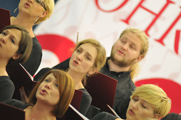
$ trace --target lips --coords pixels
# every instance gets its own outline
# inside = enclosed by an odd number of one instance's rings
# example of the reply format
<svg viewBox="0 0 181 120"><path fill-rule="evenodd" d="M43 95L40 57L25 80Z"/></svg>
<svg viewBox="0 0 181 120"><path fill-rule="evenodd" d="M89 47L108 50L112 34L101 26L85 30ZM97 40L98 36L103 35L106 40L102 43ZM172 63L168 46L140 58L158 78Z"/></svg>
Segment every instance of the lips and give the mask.
<svg viewBox="0 0 181 120"><path fill-rule="evenodd" d="M45 90L43 88L40 92L40 94L45 95L49 93Z"/></svg>
<svg viewBox="0 0 181 120"><path fill-rule="evenodd" d="M79 63L75 60L73 61L74 65L79 65Z"/></svg>
<svg viewBox="0 0 181 120"><path fill-rule="evenodd" d="M135 115L134 111L131 109L129 109L129 113L132 115Z"/></svg>
<svg viewBox="0 0 181 120"><path fill-rule="evenodd" d="M125 56L125 53L120 50L118 50L118 53Z"/></svg>
<svg viewBox="0 0 181 120"><path fill-rule="evenodd" d="M29 3L25 3L25 7L30 7L30 4Z"/></svg>

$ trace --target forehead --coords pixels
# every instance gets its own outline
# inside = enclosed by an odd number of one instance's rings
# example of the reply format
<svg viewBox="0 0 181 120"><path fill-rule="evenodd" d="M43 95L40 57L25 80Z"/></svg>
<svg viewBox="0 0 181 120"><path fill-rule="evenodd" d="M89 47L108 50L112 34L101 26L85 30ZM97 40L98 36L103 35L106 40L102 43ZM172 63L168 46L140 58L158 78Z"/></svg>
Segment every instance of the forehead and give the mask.
<svg viewBox="0 0 181 120"><path fill-rule="evenodd" d="M137 34L132 32L127 32L120 37L123 38L124 38L129 41L135 44L140 44L141 46L141 41Z"/></svg>
<svg viewBox="0 0 181 120"><path fill-rule="evenodd" d="M81 45L77 48L80 49L82 49L89 54L94 57L98 56L97 55L97 51L95 47L94 45L93 47L93 45L89 43L86 43Z"/></svg>
<svg viewBox="0 0 181 120"><path fill-rule="evenodd" d="M3 31L8 31L10 35L14 36L17 41L20 42L21 38L22 34L21 36L21 31L16 29L7 29Z"/></svg>
<svg viewBox="0 0 181 120"><path fill-rule="evenodd" d="M54 77L53 73L48 74L45 78L46 80L47 78L52 80L56 80L55 75Z"/></svg>

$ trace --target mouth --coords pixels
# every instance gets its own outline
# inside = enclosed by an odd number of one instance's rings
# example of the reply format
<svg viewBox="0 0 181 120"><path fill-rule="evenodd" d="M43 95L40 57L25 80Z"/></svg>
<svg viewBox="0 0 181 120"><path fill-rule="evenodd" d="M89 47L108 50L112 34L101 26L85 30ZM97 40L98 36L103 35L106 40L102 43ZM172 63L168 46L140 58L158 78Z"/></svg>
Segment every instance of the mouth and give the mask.
<svg viewBox="0 0 181 120"><path fill-rule="evenodd" d="M79 63L75 60L72 62L76 65L79 65Z"/></svg>
<svg viewBox="0 0 181 120"><path fill-rule="evenodd" d="M134 111L131 109L129 109L129 113L132 115L135 115Z"/></svg>
<svg viewBox="0 0 181 120"><path fill-rule="evenodd" d="M40 94L44 95L49 93L45 90L43 88L40 92Z"/></svg>
<svg viewBox="0 0 181 120"><path fill-rule="evenodd" d="M125 56L125 53L120 50L118 50L118 53Z"/></svg>
<svg viewBox="0 0 181 120"><path fill-rule="evenodd" d="M30 4L29 3L25 3L26 8L27 7L30 7Z"/></svg>

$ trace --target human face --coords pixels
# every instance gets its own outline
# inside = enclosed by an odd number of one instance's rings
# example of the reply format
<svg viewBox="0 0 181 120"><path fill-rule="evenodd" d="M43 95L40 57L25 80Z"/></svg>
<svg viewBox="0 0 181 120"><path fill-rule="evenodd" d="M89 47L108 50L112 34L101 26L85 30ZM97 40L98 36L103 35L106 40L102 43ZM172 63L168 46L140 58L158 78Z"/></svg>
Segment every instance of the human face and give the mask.
<svg viewBox="0 0 181 120"><path fill-rule="evenodd" d="M131 100L128 107L126 115L127 119L128 120L147 120L149 118L154 118L154 108L150 105L152 104L147 103L145 100L138 98L140 97L135 95Z"/></svg>
<svg viewBox="0 0 181 120"><path fill-rule="evenodd" d="M58 102L60 97L59 88L57 81L58 80L54 77L53 73L50 73L50 74L46 76L46 78L42 81L37 90L36 95L37 101L40 100L38 101L43 101L49 105L53 105L51 106L57 105Z"/></svg>
<svg viewBox="0 0 181 120"><path fill-rule="evenodd" d="M138 39L137 35L131 32L130 32L123 34L122 37L115 42L112 48L111 55L111 60L116 64L120 66L126 67L130 67L133 64L139 61L143 58L141 54L140 56L141 44L141 42L139 38Z"/></svg>
<svg viewBox="0 0 181 120"><path fill-rule="evenodd" d="M16 29L8 29L4 30L1 34L0 32L0 57L2 61L3 59L7 61L8 61L12 58L14 59L18 59L19 55L18 56L17 52L19 48L19 44L21 39L21 31Z"/></svg>
<svg viewBox="0 0 181 120"><path fill-rule="evenodd" d="M93 74L94 70L93 67L95 60L97 56L97 52L96 48L89 43L85 43L85 44L80 45L73 53L69 63L69 66L70 70L73 70L77 72L78 73L85 74L90 73L88 74Z"/></svg>
<svg viewBox="0 0 181 120"><path fill-rule="evenodd" d="M29 14L31 14L31 16L39 17L37 16L41 17L41 13L42 15L43 13L46 9L45 7L44 0L20 0L19 7L20 11L23 11Z"/></svg>

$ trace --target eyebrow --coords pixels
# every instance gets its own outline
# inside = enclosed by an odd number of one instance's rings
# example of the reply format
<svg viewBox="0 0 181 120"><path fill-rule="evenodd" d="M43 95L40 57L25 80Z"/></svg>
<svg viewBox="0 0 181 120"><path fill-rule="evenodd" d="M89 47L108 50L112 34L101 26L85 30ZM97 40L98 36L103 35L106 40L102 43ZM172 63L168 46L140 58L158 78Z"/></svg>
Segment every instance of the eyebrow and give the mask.
<svg viewBox="0 0 181 120"><path fill-rule="evenodd" d="M12 37L14 40L15 38L16 43L17 41L16 37L12 34L9 36ZM9 33L7 34L11 34L10 33L8 29L4 30Z"/></svg>

